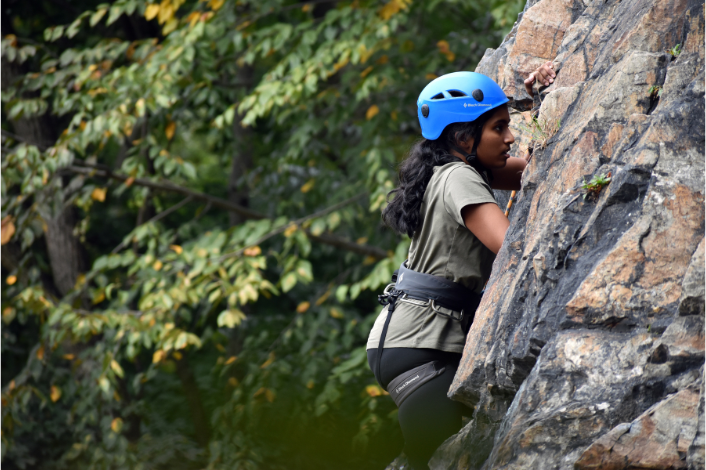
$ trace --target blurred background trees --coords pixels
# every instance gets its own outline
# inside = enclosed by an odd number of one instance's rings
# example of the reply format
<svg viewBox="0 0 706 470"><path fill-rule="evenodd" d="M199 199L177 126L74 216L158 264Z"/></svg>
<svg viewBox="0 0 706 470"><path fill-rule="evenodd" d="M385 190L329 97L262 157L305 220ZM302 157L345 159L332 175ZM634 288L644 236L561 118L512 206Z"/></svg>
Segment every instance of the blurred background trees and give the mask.
<svg viewBox="0 0 706 470"><path fill-rule="evenodd" d="M163 0L159 3L131 0L103 4L90 0L6 0L2 12L2 463L5 468L113 468L346 469L383 468L402 448L393 403L376 384L367 366L364 341L378 311L376 295L405 256L409 242L381 226L379 211L395 181L395 166L419 135L415 100L421 88L436 76L458 70L473 70L486 48L498 46L524 4L517 0L410 1Z"/></svg>

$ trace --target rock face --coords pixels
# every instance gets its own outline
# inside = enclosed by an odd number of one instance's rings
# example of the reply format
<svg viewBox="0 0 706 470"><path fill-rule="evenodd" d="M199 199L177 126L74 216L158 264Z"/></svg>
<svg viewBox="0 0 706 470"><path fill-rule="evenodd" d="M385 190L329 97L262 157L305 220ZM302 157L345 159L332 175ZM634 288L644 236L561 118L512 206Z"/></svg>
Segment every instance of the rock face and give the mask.
<svg viewBox="0 0 706 470"><path fill-rule="evenodd" d="M690 0L530 0L515 26L498 50L488 50L477 70L495 79L512 99L514 129L520 133L518 154L529 145L536 147L511 214L511 224L466 343L463 360L448 396L475 407L474 419L439 449L430 462L431 469L704 469L704 3ZM526 75L547 59L556 62L556 82L541 92L540 125L533 127L530 113L533 103L521 84ZM611 176L610 183L584 199L583 182L600 175ZM679 43L681 52L675 56L667 52Z"/></svg>

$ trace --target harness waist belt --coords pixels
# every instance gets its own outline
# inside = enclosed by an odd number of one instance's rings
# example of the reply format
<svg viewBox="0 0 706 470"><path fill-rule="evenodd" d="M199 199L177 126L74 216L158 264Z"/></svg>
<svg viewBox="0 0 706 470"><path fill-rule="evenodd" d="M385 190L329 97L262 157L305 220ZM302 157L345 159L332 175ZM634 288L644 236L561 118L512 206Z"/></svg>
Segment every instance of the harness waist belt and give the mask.
<svg viewBox="0 0 706 470"><path fill-rule="evenodd" d="M442 361L433 361L407 371L393 379L388 385L387 389L391 397L399 408L405 399L414 391L422 385L436 377L444 372L445 368Z"/></svg>
<svg viewBox="0 0 706 470"><path fill-rule="evenodd" d="M406 267L404 261L397 272L397 277L394 289L402 292L412 299L425 300L432 300L439 305L454 311L465 311L472 315L480 302L481 296L459 284L441 277L414 271Z"/></svg>

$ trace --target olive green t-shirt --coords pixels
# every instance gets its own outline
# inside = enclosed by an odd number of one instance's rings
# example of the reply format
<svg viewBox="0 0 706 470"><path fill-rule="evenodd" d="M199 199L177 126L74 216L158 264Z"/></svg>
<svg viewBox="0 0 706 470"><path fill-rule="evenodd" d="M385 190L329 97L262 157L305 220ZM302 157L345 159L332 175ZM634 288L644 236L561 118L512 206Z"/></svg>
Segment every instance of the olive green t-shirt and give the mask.
<svg viewBox="0 0 706 470"><path fill-rule="evenodd" d="M471 204L496 203L491 188L473 167L459 161L434 168L434 173L426 190L421 210L422 222L412 239L407 266L415 271L438 276L454 281L477 293L481 292L490 274L495 255L479 241L465 225L461 213L462 209ZM389 325L384 347L389 348L427 348L462 353L466 337L459 322L437 314L426 303L413 300L398 300ZM378 316L368 338L367 349L377 349L381 332L387 316L387 306ZM440 308L445 313L450 313L448 309Z"/></svg>

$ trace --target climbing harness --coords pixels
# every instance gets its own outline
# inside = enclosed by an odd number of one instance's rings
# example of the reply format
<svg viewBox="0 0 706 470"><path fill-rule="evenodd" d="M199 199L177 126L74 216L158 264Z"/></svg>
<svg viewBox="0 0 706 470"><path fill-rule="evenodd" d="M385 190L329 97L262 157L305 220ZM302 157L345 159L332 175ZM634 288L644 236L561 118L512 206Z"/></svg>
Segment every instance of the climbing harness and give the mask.
<svg viewBox="0 0 706 470"><path fill-rule="evenodd" d="M476 310L481 300L481 296L461 285L445 278L414 271L408 268L405 261L401 264L399 269L394 272L391 282L378 297L379 304L387 307L387 316L381 333L373 372L378 382L382 384L380 367L385 338L387 333L390 321L398 301L409 302L425 306L429 305L435 313L451 320L460 322L464 332L467 333L473 320ZM419 380L409 384L412 390L416 389L423 382ZM442 311L440 307L450 310L450 314ZM391 383L397 381L401 376L394 379ZM409 371L401 375L407 375ZM460 312L457 316L455 312Z"/></svg>

